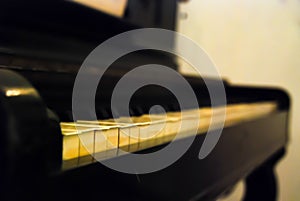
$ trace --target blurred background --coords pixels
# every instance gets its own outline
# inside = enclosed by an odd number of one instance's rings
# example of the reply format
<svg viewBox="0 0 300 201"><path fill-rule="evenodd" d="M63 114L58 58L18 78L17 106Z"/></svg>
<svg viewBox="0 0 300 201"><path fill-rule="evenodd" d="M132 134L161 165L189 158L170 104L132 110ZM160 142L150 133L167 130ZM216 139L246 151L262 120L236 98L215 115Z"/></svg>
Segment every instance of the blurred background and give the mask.
<svg viewBox="0 0 300 201"><path fill-rule="evenodd" d="M290 144L287 154L277 167L277 171L279 182L280 193L279 197L281 201L293 201L300 200L300 194L299 190L300 184L300 162L299 158L300 150L300 44L300 0L192 0L188 2L180 4L178 19L178 31L189 37L198 43L201 47L205 49L218 67L221 75L226 78L232 83L239 84L270 86L278 86L288 91L292 100L292 107L290 131ZM243 185L240 183L234 193L224 200L239 200L242 194L243 189ZM184 64L180 67L182 72L192 74L193 70Z"/></svg>

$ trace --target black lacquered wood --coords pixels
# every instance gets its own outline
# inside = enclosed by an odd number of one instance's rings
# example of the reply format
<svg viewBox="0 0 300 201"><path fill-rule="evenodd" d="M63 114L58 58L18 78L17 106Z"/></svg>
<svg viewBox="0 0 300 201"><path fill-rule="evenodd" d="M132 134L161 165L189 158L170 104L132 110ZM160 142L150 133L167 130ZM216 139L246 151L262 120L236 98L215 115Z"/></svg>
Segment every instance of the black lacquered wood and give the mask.
<svg viewBox="0 0 300 201"><path fill-rule="evenodd" d="M12 200L25 200L29 199L33 196L31 188L36 188L43 177L47 174L60 166L61 155L57 155L61 150L61 137L60 132L55 124L50 125L49 118L46 111L46 106L35 89L21 76L14 72L7 70L0 70L0 110L1 132L0 139L1 145L0 149L1 171L1 195L3 199ZM55 159L49 164L49 158ZM56 156L52 157L54 153Z"/></svg>

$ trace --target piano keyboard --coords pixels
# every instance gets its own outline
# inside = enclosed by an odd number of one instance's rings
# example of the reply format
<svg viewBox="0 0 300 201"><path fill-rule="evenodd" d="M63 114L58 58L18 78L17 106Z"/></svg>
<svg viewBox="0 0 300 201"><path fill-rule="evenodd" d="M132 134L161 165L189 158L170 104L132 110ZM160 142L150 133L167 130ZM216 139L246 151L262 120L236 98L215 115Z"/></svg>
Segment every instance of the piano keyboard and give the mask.
<svg viewBox="0 0 300 201"><path fill-rule="evenodd" d="M277 109L277 104L273 102L234 104L216 108L213 110L207 107L179 112L170 112L166 114L155 114L151 115L147 114L141 116L131 117L122 117L118 119L111 119L100 121L89 121L65 122L60 123L63 136L63 169L68 169L92 163L98 160L102 160L118 156L125 152L117 152L118 148L126 152L135 152L156 146L171 142L176 135L182 138L193 135L195 130L200 134L205 134L212 123L215 129L219 128L223 125L222 118L216 118L217 121L211 122L212 112L215 112L217 115L226 112L226 118L224 123L224 127L228 127L247 121L268 115ZM185 125L182 129L180 125Z"/></svg>

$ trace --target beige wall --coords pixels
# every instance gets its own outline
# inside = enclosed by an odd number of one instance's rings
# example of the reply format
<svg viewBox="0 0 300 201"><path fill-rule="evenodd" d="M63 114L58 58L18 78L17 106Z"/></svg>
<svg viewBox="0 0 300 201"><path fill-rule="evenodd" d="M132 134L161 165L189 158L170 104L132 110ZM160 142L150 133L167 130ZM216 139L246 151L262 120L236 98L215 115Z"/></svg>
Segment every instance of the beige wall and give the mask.
<svg viewBox="0 0 300 201"><path fill-rule="evenodd" d="M188 19L178 19L178 30L194 40L207 51L217 65L222 76L226 77L233 83L281 86L289 91L293 100L292 111L291 140L287 157L281 162L277 169L280 185L280 200L285 201L295 201L300 200L300 99L300 0L294 0L191 0L189 3L180 5L180 13L188 13ZM183 67L182 72L191 72L187 67ZM233 196L227 200L236 200L238 196Z"/></svg>

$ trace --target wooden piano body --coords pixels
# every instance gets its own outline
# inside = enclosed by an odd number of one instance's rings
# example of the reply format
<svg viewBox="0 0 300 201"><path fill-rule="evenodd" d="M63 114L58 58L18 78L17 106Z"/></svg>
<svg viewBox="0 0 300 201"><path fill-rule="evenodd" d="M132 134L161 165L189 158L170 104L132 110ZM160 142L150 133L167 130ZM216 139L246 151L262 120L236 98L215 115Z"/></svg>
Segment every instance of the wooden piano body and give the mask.
<svg viewBox="0 0 300 201"><path fill-rule="evenodd" d="M226 126L217 145L209 156L199 161L198 155L206 134L202 132L197 135L191 147L177 162L162 170L147 174L138 175L121 173L110 169L99 163L92 163L63 170L63 137L60 122L72 122L72 90L77 71L86 55L102 41L116 34L144 26L150 26L175 29L176 2L171 0L165 1L130 1L126 20L116 18L71 2L57 1L21 1L15 0L0 2L0 125L0 164L1 200L52 200L56 199L75 200L144 200L148 201L167 200L213 200L240 180L245 179L247 188L244 200L276 200L276 181L274 170L276 163L284 154L288 139L289 96L282 90L274 88L235 86L224 81L228 106L272 103L276 108L264 115L242 121ZM110 99L113 87L120 78L134 66L155 62L176 69L178 65L171 56L158 51L141 51L121 59L114 64L115 69L108 72L107 76L101 81L106 87L103 95L96 98L96 108L98 117L103 120L111 118ZM131 115L137 117L148 113L151 106L159 104L163 106L167 112L180 112L178 104L172 95L163 89L151 86L138 93L131 104ZM186 80L190 83L196 93L200 108L209 108L210 104L208 92L202 79L185 75ZM137 18L137 10L129 10L135 6L142 6L146 10L143 14L148 21L144 24ZM166 144L158 144L139 151L138 153L157 151ZM108 160L115 160L126 155L109 158ZM210 84L214 85L215 79L207 79ZM174 142L182 143L187 137ZM168 12L162 12L168 6ZM101 22L99 26L94 25Z"/></svg>

